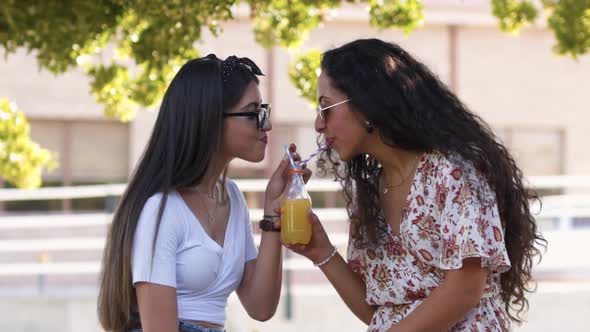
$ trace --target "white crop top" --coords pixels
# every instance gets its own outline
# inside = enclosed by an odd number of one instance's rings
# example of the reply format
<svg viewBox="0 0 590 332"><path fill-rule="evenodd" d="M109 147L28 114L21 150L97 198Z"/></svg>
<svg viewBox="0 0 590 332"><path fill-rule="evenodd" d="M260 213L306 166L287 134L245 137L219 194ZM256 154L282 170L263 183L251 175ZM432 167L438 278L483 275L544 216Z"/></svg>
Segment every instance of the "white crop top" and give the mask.
<svg viewBox="0 0 590 332"><path fill-rule="evenodd" d="M132 274L134 287L138 282L147 282L164 285L176 288L179 319L201 321L224 325L226 318L225 311L228 297L239 285L242 279L245 263L257 257L257 252L253 238L249 212L243 195L233 181L226 179L226 187L230 202L230 213L223 248L206 233L198 220L179 194L175 191L170 192L160 225L152 265L152 246L158 211L162 195L158 193L149 198L142 210L134 236L132 251Z"/></svg>

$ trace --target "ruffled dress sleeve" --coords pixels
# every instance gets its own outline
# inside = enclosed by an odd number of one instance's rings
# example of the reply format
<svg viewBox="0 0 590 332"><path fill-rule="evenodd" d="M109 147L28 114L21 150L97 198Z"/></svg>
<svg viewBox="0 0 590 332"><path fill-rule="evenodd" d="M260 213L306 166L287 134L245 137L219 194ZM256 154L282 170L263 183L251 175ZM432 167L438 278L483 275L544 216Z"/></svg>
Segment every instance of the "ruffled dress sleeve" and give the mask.
<svg viewBox="0 0 590 332"><path fill-rule="evenodd" d="M440 217L440 232L442 244L441 250L437 251L440 255L438 262L439 268L445 270L462 269L464 259L474 257L481 258L482 267L486 267L493 273L502 273L510 270L510 263L504 241L504 232L499 213L495 194L486 181L472 165L451 165L445 175L437 199L443 205Z"/></svg>

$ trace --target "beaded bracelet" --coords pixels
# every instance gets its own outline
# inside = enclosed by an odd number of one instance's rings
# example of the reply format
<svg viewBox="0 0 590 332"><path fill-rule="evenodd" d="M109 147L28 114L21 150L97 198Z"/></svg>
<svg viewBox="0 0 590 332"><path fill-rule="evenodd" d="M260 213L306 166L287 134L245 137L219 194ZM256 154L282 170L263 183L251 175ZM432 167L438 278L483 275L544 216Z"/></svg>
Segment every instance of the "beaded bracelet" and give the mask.
<svg viewBox="0 0 590 332"><path fill-rule="evenodd" d="M316 267L320 267L328 263L337 253L338 252L336 248L334 246L332 252L327 258L320 262L316 264L313 265Z"/></svg>

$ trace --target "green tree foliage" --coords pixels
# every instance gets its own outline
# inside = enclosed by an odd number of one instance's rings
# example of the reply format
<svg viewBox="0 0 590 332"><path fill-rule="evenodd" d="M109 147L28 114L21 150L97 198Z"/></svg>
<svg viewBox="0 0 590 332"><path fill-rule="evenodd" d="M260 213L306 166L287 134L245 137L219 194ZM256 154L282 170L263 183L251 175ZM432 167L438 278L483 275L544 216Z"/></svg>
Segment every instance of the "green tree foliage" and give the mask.
<svg viewBox="0 0 590 332"><path fill-rule="evenodd" d="M10 103L7 99L2 98L0 101L0 173L4 179L18 187L30 189L39 187L41 183L41 172L43 168L52 169L55 165L54 156L48 151L44 149L29 139L29 125L23 113L19 111L14 103Z"/></svg>
<svg viewBox="0 0 590 332"><path fill-rule="evenodd" d="M499 26L502 31L512 33L517 33L523 26L534 23L538 16L539 9L544 10L547 14L547 23L549 28L554 32L556 40L556 44L553 49L556 54L568 56L575 59L579 56L587 53L590 48L590 0L541 0L542 8L537 8L534 1L520 0L492 0L492 9L493 13L499 20Z"/></svg>
<svg viewBox="0 0 590 332"><path fill-rule="evenodd" d="M235 6L249 6L256 42L267 48L275 46L297 48L311 31L328 18L331 10L338 8L346 2L364 5L368 8L368 22L378 29L397 28L407 34L423 24L423 2L416 0L193 0L3 0L0 9L0 44L7 56L20 48L25 48L37 57L40 68L59 74L76 67L83 69L90 79L90 92L104 108L105 116L123 121L131 121L139 108L152 106L160 100L167 84L182 63L199 55L195 45L201 38L204 28L216 36L222 32L221 23L233 20ZM500 30L515 33L524 26L535 22L541 9L548 13L548 26L555 34L557 41L554 52L575 58L588 52L590 45L590 0L540 0L491 0L493 14L498 17ZM313 52L307 58L300 56L290 68L290 77L306 99L313 98L317 69L312 66L318 63L318 54Z"/></svg>
<svg viewBox="0 0 590 332"><path fill-rule="evenodd" d="M548 19L548 25L555 32L557 43L554 47L554 51L558 54L565 55L575 58L588 52L590 48L590 0L543 0L544 5L551 14Z"/></svg>
<svg viewBox="0 0 590 332"><path fill-rule="evenodd" d="M255 1L250 0L249 3L251 7L256 41L267 48L277 45L284 47L291 48L299 46L301 42L305 40L309 32L321 23L327 10L332 9L340 5L340 0L309 0Z"/></svg>
<svg viewBox="0 0 590 332"><path fill-rule="evenodd" d="M370 8L370 25L380 28L397 28L408 34L417 27L423 25L423 4L418 0L369 0Z"/></svg>
<svg viewBox="0 0 590 332"><path fill-rule="evenodd" d="M501 31L517 35L522 28L536 22L540 8L547 13L547 22L550 29L554 32L557 42L553 49L556 54L569 56L574 59L581 55L588 53L590 46L590 0L541 0L541 8L536 7L539 2L523 0L491 0L493 15L498 18L498 26ZM417 0L370 0L353 2L369 2L369 23L373 26L380 28L397 28L408 34L423 23L423 4ZM308 87L314 87L319 71L308 64L319 64L317 51L312 51L298 57L290 64L289 75L292 82L297 88L302 96L312 103L316 103L314 94Z"/></svg>
<svg viewBox="0 0 590 332"><path fill-rule="evenodd" d="M329 15L329 11L349 2L366 5L369 10L369 24L381 29L396 28L408 33L423 24L423 3L418 0L223 0L214 1L152 0L69 0L53 1L31 0L4 0L0 10L0 42L7 55L22 46L37 55L39 66L57 75L79 65L91 78L90 91L104 107L107 117L128 121L132 120L139 106L152 106L160 100L165 86L179 66L188 59L199 56L194 44L201 39L202 29L207 29L217 36L221 31L221 23L234 19L232 8L238 5L249 6L256 40L265 47L296 47ZM557 36L556 52L574 57L587 52L590 41L590 0L542 0L542 7L549 12L548 23ZM503 31L514 32L537 19L539 9L529 0L492 0L493 13L499 18L499 26Z"/></svg>
<svg viewBox="0 0 590 332"><path fill-rule="evenodd" d="M499 20L499 26L502 31L512 33L516 33L524 26L533 22L537 17L538 11L532 2L528 1L508 0L492 0L492 12Z"/></svg>
<svg viewBox="0 0 590 332"><path fill-rule="evenodd" d="M295 86L301 96L307 100L313 105L315 106L316 102L317 88L317 80L320 74L320 70L321 52L318 50L312 50L306 53L296 56L289 66L289 77L291 81Z"/></svg>

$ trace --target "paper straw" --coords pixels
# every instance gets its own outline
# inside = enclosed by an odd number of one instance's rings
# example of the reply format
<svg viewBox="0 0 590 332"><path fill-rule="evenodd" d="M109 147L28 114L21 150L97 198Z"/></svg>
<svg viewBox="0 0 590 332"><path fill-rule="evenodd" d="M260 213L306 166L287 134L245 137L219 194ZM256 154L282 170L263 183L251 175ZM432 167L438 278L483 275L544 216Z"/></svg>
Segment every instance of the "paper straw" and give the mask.
<svg viewBox="0 0 590 332"><path fill-rule="evenodd" d="M298 163L300 166L304 164L307 164L308 162L322 151L326 149L328 147L325 145L319 148L314 152L306 159L301 161Z"/></svg>

